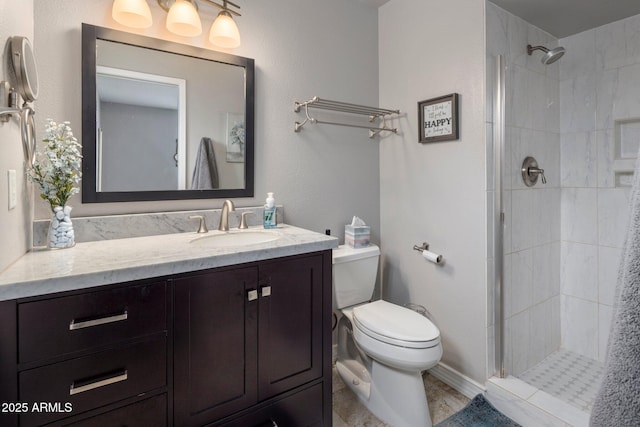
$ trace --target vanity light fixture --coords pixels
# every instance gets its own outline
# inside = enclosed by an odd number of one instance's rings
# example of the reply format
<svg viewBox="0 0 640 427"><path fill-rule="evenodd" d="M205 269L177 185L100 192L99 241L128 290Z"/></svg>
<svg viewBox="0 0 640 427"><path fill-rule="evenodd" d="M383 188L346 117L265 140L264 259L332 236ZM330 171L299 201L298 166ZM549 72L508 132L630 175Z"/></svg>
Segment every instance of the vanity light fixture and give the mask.
<svg viewBox="0 0 640 427"><path fill-rule="evenodd" d="M197 3L192 0L175 0L172 6L167 11L165 2L158 2L162 8L168 12L166 20L166 28L171 32L178 35L188 37L192 37L200 35L202 32L202 27L198 11Z"/></svg>
<svg viewBox="0 0 640 427"><path fill-rule="evenodd" d="M149 28L152 24L152 19L151 12L146 0L114 0L112 8L112 16L115 21L123 25L134 28Z"/></svg>
<svg viewBox="0 0 640 427"><path fill-rule="evenodd" d="M240 8L241 7L227 0L223 0L223 5L217 17L212 24L209 35L209 41L215 45L226 48L234 48L240 46L240 37L238 28L232 17L232 13L239 17L240 14L228 8L227 4ZM220 7L220 4L212 3L219 7Z"/></svg>
<svg viewBox="0 0 640 427"><path fill-rule="evenodd" d="M156 0L160 7L168 13L166 23L167 30L175 34L186 37L194 37L202 34L202 26L198 10L198 2L194 0ZM222 0L222 5L211 0L201 0L202 2L213 5L221 9L211 27L209 34L209 41L214 45L225 48L234 48L240 46L240 37L238 28L232 16L242 16L238 12L230 8L230 5L240 10L240 6L228 0ZM152 22L151 13L146 0L114 0L112 11L112 18L120 24L134 28L148 28Z"/></svg>

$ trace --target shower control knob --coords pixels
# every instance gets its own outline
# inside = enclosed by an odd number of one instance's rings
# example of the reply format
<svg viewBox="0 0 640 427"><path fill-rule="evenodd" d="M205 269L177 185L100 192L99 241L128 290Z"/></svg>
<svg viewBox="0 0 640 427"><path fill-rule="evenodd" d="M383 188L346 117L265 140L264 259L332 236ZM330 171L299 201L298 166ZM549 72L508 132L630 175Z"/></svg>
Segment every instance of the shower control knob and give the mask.
<svg viewBox="0 0 640 427"><path fill-rule="evenodd" d="M522 166L522 177L525 185L529 187L534 186L537 182L539 175L543 184L547 184L546 178L544 174L544 169L539 168L539 166L535 158L529 156L524 159Z"/></svg>
<svg viewBox="0 0 640 427"><path fill-rule="evenodd" d="M530 167L529 169L528 167L528 173L529 175L536 174L541 176L541 180L543 184L546 184L546 179L544 175L544 171L543 169Z"/></svg>

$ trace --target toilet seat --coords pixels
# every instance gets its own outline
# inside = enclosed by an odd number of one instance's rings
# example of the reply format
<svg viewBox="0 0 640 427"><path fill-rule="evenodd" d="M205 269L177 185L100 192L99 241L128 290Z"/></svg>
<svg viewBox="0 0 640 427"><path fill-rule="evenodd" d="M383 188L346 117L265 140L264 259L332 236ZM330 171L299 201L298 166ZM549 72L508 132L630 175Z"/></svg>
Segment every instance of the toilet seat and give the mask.
<svg viewBox="0 0 640 427"><path fill-rule="evenodd" d="M354 307L352 311L352 322L361 332L373 339L395 346L409 348L421 349L434 347L440 344L440 333L437 327L427 318L409 309L381 300Z"/></svg>

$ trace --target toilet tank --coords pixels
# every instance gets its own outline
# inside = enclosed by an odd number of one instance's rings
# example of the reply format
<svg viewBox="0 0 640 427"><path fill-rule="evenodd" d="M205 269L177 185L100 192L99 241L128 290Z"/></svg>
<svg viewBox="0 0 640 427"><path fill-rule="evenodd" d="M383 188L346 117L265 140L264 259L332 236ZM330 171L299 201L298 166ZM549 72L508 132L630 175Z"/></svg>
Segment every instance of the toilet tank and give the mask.
<svg viewBox="0 0 640 427"><path fill-rule="evenodd" d="M377 245L372 245L362 248L352 248L345 245L333 250L333 300L334 308L340 309L361 303L369 301L372 297L376 281L380 251Z"/></svg>

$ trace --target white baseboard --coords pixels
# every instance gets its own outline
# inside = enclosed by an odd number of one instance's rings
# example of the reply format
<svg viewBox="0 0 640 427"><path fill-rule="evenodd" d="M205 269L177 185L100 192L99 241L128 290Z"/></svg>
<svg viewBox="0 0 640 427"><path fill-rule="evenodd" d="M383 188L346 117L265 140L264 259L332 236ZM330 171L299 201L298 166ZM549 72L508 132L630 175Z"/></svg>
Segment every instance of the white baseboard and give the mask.
<svg viewBox="0 0 640 427"><path fill-rule="evenodd" d="M447 384L465 396L471 399L477 395L482 394L486 391L486 387L481 384L462 374L444 363L441 362L437 365L428 371L431 375Z"/></svg>

